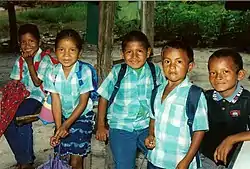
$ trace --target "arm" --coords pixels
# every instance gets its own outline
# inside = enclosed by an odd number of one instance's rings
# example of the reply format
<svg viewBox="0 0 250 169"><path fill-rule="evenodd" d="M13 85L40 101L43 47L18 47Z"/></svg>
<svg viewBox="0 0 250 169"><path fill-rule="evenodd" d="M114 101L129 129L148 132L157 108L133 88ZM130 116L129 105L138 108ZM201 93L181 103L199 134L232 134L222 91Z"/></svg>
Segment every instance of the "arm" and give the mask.
<svg viewBox="0 0 250 169"><path fill-rule="evenodd" d="M60 98L58 93L51 93L52 102L51 106L52 104L52 111L55 123L56 129L56 130L61 126L62 120L61 121L62 117L61 103Z"/></svg>
<svg viewBox="0 0 250 169"><path fill-rule="evenodd" d="M148 149L152 149L154 148L156 143L155 140L155 135L154 131L155 127L154 128L155 124L155 119L150 118L149 129L149 134L147 138L146 138L144 143L145 145Z"/></svg>
<svg viewBox="0 0 250 169"><path fill-rule="evenodd" d="M108 128L107 130L106 125L105 116L106 118L107 110L108 100L104 99L106 98L101 97L99 98L98 109L97 126L96 139L102 141L106 141L108 136Z"/></svg>
<svg viewBox="0 0 250 169"><path fill-rule="evenodd" d="M35 55L37 51L33 52L33 50L31 54L31 52L29 53L22 53L22 56L26 62L27 63L29 72L34 85L37 87L41 85L42 81L38 78L37 73L34 67L33 60Z"/></svg>
<svg viewBox="0 0 250 169"><path fill-rule="evenodd" d="M77 120L82 113L86 107L88 102L89 94L89 92L85 93L80 95L80 100L77 106L74 110L69 118L60 126L57 129L56 133L54 137L58 140L61 138L63 138L67 136L68 134L68 130L73 123Z"/></svg>
<svg viewBox="0 0 250 169"><path fill-rule="evenodd" d="M186 155L179 163L176 168L179 169L187 169L189 165L195 156L200 146L200 145L205 133L204 131L195 131L193 135L191 144L188 151Z"/></svg>
<svg viewBox="0 0 250 169"><path fill-rule="evenodd" d="M214 155L214 159L217 163L219 161L217 160L223 161L226 166L227 162L227 156L228 154L231 150L232 149L234 144L244 141L250 141L250 131L245 131L247 132L243 132L236 134L228 136L227 138L223 140L221 144L216 148Z"/></svg>

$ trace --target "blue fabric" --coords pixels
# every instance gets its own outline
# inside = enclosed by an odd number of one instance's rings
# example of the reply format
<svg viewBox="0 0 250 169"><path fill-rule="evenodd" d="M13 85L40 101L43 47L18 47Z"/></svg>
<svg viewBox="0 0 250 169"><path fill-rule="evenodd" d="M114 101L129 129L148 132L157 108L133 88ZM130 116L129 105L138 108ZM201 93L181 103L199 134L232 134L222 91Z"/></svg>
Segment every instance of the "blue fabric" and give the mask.
<svg viewBox="0 0 250 169"><path fill-rule="evenodd" d="M60 154L63 156L70 154L71 155L79 155L85 157L86 157L89 152L90 152L91 144L90 145L91 139L94 123L93 119L94 117L94 113L95 112L91 111L87 113L87 114L80 117L77 120L71 127L69 131L69 135L65 138L61 140L61 145ZM59 152L59 146L58 146L56 147L55 148L55 152ZM64 117L63 121L67 120Z"/></svg>
<svg viewBox="0 0 250 169"><path fill-rule="evenodd" d="M35 158L33 148L33 134L32 123L27 124L22 126L18 126L14 123L14 119L10 124L6 130L4 134L11 149L14 154L16 161L20 164L24 164L33 163L33 162ZM42 105L40 102L35 99L30 98L25 100L20 104L20 105L18 109L14 118L19 116L30 115L35 113Z"/></svg>
<svg viewBox="0 0 250 169"><path fill-rule="evenodd" d="M145 139L148 135L148 128L131 132L125 130L115 129L110 128L109 133L110 145L113 156L115 166L114 169L134 169L135 167L135 163L137 148L139 148L144 154L145 156L147 153L147 149L144 144Z"/></svg>

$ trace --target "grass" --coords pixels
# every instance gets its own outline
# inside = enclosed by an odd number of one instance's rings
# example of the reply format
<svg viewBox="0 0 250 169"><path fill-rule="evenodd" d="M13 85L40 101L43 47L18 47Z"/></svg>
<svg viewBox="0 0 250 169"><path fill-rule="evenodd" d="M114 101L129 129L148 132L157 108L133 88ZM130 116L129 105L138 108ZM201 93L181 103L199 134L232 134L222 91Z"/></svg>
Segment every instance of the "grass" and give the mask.
<svg viewBox="0 0 250 169"><path fill-rule="evenodd" d="M87 7L87 6L86 2L74 2L76 3L72 3L69 5L64 5L57 7L50 7L46 8L46 7L31 8L26 10L20 11L16 11L17 20L17 24L20 25L26 23L32 23L36 24L39 28L41 34L48 32L54 34L60 30L64 28L72 28L77 30L78 31L84 31L86 27ZM0 38L8 38L9 30L8 16L7 11L2 11L4 12L0 12L0 30L1 30L0 34Z"/></svg>

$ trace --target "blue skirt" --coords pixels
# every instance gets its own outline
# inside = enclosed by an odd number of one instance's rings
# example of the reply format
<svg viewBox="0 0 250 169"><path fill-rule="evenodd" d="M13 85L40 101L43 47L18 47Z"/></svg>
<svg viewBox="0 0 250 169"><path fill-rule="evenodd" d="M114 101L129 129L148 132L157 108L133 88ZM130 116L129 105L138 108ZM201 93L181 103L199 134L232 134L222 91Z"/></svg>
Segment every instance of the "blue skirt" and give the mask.
<svg viewBox="0 0 250 169"><path fill-rule="evenodd" d="M94 125L94 113L95 112L91 111L84 115L79 117L76 122L72 124L71 128L69 130L69 135L61 140L60 146L59 146L56 146L54 150L55 152L60 154L61 156L70 155L78 155L84 157L88 156L87 155L91 150L91 141L92 133ZM63 118L63 122L67 119ZM60 151L59 148L59 147L60 147Z"/></svg>

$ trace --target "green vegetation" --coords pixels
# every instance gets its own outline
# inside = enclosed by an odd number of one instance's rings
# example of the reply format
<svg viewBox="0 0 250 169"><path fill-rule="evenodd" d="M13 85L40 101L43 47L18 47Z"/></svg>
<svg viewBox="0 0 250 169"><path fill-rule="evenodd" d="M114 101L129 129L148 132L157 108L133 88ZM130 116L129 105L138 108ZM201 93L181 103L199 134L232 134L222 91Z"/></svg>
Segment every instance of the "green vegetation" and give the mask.
<svg viewBox="0 0 250 169"><path fill-rule="evenodd" d="M227 11L224 7L224 2L219 1L209 2L174 2L176 1L160 2L157 1L155 11L155 41L169 40L175 38L182 38L194 46L203 47L228 46L250 46L249 38L250 36L250 11ZM68 27L84 32L86 25L87 6L86 2L72 2L72 3L49 5L43 5L39 4L34 8L22 11L17 11L17 20L18 24L30 22L37 24L42 33L48 32L55 34L60 29ZM134 29L140 29L140 21L135 17L131 17L134 19L129 21L123 17L119 17L116 13L114 33L119 40L127 32ZM0 37L6 36L8 31L8 17L0 13L0 28L1 30ZM117 9L120 13L121 7L117 5ZM125 15L126 11L121 12Z"/></svg>

